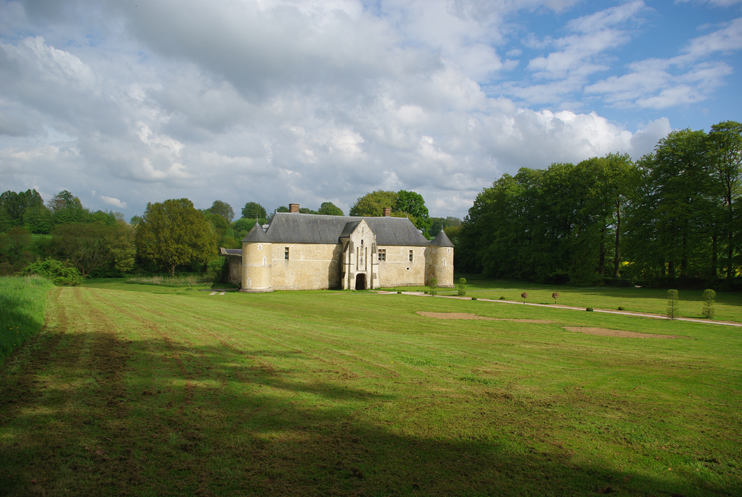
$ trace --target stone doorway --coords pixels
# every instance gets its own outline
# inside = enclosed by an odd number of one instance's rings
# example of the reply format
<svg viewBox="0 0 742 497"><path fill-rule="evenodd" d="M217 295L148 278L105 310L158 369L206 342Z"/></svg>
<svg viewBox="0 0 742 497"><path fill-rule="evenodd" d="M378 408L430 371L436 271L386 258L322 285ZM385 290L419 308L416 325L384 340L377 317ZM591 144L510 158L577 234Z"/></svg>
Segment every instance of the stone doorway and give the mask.
<svg viewBox="0 0 742 497"><path fill-rule="evenodd" d="M357 290L365 290L366 288L366 275L363 273L359 274L357 274L355 288Z"/></svg>

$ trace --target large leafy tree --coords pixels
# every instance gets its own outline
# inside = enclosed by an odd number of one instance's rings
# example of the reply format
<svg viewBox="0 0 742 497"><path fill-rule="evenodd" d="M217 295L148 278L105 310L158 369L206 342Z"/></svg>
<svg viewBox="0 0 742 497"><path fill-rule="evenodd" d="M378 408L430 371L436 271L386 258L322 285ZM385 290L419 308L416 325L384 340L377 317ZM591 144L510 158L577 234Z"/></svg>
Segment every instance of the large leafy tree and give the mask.
<svg viewBox="0 0 742 497"><path fill-rule="evenodd" d="M84 222L89 220L90 212L83 207L80 199L67 190L62 190L49 201L48 206L52 213L52 221L54 225L71 223Z"/></svg>
<svg viewBox="0 0 742 497"><path fill-rule="evenodd" d="M384 207L393 208L396 204L398 196L397 192L377 190L358 198L355 204L349 209L349 216L364 216L375 217L382 216Z"/></svg>
<svg viewBox="0 0 742 497"><path fill-rule="evenodd" d="M101 222L62 224L55 226L52 232L52 243L51 248L56 257L70 261L79 271L83 277L87 277L92 272L104 269L125 272L130 270L134 266L136 252L134 242L134 232L132 227L123 221L118 221L112 225Z"/></svg>
<svg viewBox="0 0 742 497"><path fill-rule="evenodd" d="M191 201L184 198L167 200L161 203L148 204L136 231L136 245L138 257L151 261L167 269L170 275L174 275L176 267L199 262L206 263L215 252L215 242L214 237L202 213L195 209Z"/></svg>
<svg viewBox="0 0 742 497"><path fill-rule="evenodd" d="M740 216L739 203L742 188L742 124L734 121L728 121L713 125L708 136L709 142L709 156L711 167L712 183L717 195L721 200L723 212L721 224L723 231L723 236L726 246L726 279L732 280L735 270L735 258L737 254L736 247L739 246L740 230L737 225Z"/></svg>
<svg viewBox="0 0 742 497"><path fill-rule="evenodd" d="M231 223L234 217L234 212L231 206L227 203L220 200L216 200L209 209L207 209L210 213L215 214L221 215L228 223Z"/></svg>
<svg viewBox="0 0 742 497"><path fill-rule="evenodd" d="M262 218L266 218L266 211L264 207L260 204L255 202L247 202L243 208L241 212L243 218L252 219Z"/></svg>
<svg viewBox="0 0 742 497"><path fill-rule="evenodd" d="M2 220L7 228L14 226L24 226L24 218L31 210L38 209L43 206L43 201L39 193L35 190L29 190L22 192L5 191L0 195L0 211L3 211Z"/></svg>
<svg viewBox="0 0 742 497"><path fill-rule="evenodd" d="M344 214L342 210L331 202L323 202L316 214L324 215L343 216Z"/></svg>
<svg viewBox="0 0 742 497"><path fill-rule="evenodd" d="M350 216L371 216L375 217L382 216L384 208L391 208L392 215L399 217L408 216L413 223L426 234L431 224L428 211L422 196L418 193L404 190L398 192L378 190L367 194L358 198L356 202L351 208L349 212Z"/></svg>
<svg viewBox="0 0 742 497"><path fill-rule="evenodd" d="M397 194L396 203L391 207L394 212L409 214L415 218L414 224L425 233L430 228L431 222L429 218L429 212L421 195L413 191L400 190Z"/></svg>
<svg viewBox="0 0 742 497"><path fill-rule="evenodd" d="M686 129L672 132L658 143L653 153L644 157L638 163L641 180L632 199L628 215L626 238L627 259L632 262L633 271L643 279L660 281L679 277L688 278L707 278L716 276L716 241L719 230L719 218L709 166L706 132Z"/></svg>

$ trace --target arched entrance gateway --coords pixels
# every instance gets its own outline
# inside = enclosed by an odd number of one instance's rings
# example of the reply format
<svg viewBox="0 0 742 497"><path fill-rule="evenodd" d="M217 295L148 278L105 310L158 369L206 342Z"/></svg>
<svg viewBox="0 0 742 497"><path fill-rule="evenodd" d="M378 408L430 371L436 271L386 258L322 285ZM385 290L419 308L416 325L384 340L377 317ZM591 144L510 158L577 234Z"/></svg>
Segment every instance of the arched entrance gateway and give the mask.
<svg viewBox="0 0 742 497"><path fill-rule="evenodd" d="M366 288L366 275L363 273L357 274L356 281L355 289L358 290L365 290Z"/></svg>

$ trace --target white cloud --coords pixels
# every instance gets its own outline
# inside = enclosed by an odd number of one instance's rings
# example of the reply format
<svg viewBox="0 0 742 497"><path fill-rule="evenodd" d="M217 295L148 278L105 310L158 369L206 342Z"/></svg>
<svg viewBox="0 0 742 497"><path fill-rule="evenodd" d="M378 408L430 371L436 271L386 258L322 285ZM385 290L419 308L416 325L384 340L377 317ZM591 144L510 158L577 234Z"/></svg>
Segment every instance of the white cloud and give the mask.
<svg viewBox="0 0 742 497"><path fill-rule="evenodd" d="M613 76L585 87L586 94L602 95L606 102L622 107L634 107L662 109L679 105L695 103L705 100L711 92L723 84L725 77L732 74L733 68L724 62L707 60L711 54L742 49L742 18L734 20L724 27L712 33L695 38L683 50L685 54L667 59L649 59L627 65L633 71L623 76Z"/></svg>
<svg viewBox="0 0 742 497"><path fill-rule="evenodd" d="M99 197L107 204L116 208L122 209L126 209L128 207L127 206L126 202L123 202L117 198L100 195Z"/></svg>
<svg viewBox="0 0 742 497"><path fill-rule="evenodd" d="M554 161L577 162L591 156L624 150L636 157L648 151L670 128L668 119L652 114L636 130L591 110L580 94L596 75L614 65L611 48L632 38L646 8L642 2L624 3L566 23L561 38L535 37L516 47L509 42L529 35L517 22L521 13L547 16L556 11L565 20L576 0L509 0L504 2L391 0L365 4L351 0L254 0L208 3L192 0L130 3L111 1L72 0L56 4L6 3L0 9L0 179L15 190L38 186L44 195L57 193L62 185L74 192L100 191L108 195L79 196L92 209L114 208L140 214L147 202L188 196L199 207L208 207L216 199L230 202L237 212L247 200L259 201L269 209L295 201L312 208L329 199L346 211L359 196L375 189L413 189L424 195L433 215L463 215L477 193L504 172L513 173L520 167L546 167ZM700 100L725 80L733 67L714 59L681 66L679 60L658 59L630 64L629 73L606 78L589 86L588 96L614 105L655 108ZM736 36L733 22L688 44L678 57L725 51L718 48ZM537 82L510 79L506 71L522 72Z"/></svg>

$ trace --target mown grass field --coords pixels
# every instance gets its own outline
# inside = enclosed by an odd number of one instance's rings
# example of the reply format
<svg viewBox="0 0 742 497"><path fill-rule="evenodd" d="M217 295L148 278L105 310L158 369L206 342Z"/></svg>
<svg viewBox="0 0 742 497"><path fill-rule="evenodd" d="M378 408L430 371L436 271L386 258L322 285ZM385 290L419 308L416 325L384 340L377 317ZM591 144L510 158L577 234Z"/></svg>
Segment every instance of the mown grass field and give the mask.
<svg viewBox="0 0 742 497"><path fill-rule="evenodd" d="M474 301L363 292L289 292L215 295L186 289L95 282L83 288L54 288L49 297L46 328L0 366L0 495L539 495L581 495L694 496L742 494L742 334L740 328ZM597 336L566 331L564 326L583 326L687 337L679 339L644 339ZM469 313L501 319L529 319L549 322L446 320L420 316L417 311Z"/></svg>
<svg viewBox="0 0 742 497"><path fill-rule="evenodd" d="M563 285L546 285L510 280L494 280L477 277L469 278L466 287L468 297L473 297L497 300L503 297L507 300L521 302L521 292L528 292L528 303L555 304L551 297L554 292L560 293L557 304L576 307L615 310L621 306L627 311L665 315L667 306L667 289L602 287L588 288ZM715 320L742 322L742 292L718 292L715 301ZM679 289L678 309L681 317L702 319L702 290ZM456 295L456 289L438 288L438 295ZM399 290L428 290L428 287L400 287Z"/></svg>

